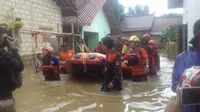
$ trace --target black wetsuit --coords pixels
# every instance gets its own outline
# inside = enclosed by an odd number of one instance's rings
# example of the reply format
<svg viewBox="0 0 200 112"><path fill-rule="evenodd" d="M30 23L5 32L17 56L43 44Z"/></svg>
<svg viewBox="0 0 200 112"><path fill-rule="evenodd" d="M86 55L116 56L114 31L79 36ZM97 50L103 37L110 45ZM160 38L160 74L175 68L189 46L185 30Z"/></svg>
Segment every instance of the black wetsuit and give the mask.
<svg viewBox="0 0 200 112"><path fill-rule="evenodd" d="M20 78L19 80L20 71L21 73L24 69L24 66L20 56L19 56L18 52L12 52L12 55L8 53L5 49L1 48L0 49L0 100L12 99L13 98L12 91L13 91L17 88L21 86L22 82Z"/></svg>
<svg viewBox="0 0 200 112"><path fill-rule="evenodd" d="M106 55L105 69L104 74L104 80L101 90L104 91L110 91L111 89L112 88L108 88L108 85L112 82L113 82L113 86L114 86L112 89L120 91L122 90L121 77L122 73L121 75L121 55L120 57L119 53L114 53L114 51L111 52ZM109 56L114 57L116 58L112 61L111 62L108 58Z"/></svg>

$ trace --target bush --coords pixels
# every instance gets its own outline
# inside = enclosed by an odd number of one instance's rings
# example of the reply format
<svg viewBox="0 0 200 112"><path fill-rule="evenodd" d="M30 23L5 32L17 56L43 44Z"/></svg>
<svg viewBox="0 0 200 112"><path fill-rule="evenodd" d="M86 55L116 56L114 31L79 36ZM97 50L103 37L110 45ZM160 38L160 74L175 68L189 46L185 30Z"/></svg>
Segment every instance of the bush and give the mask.
<svg viewBox="0 0 200 112"><path fill-rule="evenodd" d="M161 36L161 40L164 44L166 52L168 50L168 46L171 42L175 42L176 44L176 38L177 40L176 36L178 31L178 26L176 25L170 25L167 29L163 31L163 35Z"/></svg>

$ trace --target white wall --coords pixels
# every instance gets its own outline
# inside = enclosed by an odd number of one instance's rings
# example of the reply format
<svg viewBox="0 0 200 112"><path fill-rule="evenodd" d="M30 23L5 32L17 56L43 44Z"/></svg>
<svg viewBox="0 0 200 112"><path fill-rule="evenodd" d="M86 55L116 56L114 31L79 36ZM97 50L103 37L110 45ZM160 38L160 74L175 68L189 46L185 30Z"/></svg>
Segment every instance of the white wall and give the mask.
<svg viewBox="0 0 200 112"><path fill-rule="evenodd" d="M94 32L98 33L99 35L99 42L106 34L110 34L111 30L110 32L110 26L105 14L103 10L104 9L101 9L96 16L92 22L93 23L89 26L83 26L83 31Z"/></svg>
<svg viewBox="0 0 200 112"><path fill-rule="evenodd" d="M200 4L200 0L184 0L184 8L183 19L183 23L188 23L188 41L190 41L190 40L193 36L193 26L196 20L200 19L200 15L199 10L200 12L200 6L199 8Z"/></svg>
<svg viewBox="0 0 200 112"><path fill-rule="evenodd" d="M4 17L12 7L16 9L15 10L16 16L22 18L22 19L24 23L24 28L27 29L33 29L37 30L39 26L51 28L53 28L54 31L57 31L58 28L57 27L59 23L59 27L61 33L62 31L62 20L61 9L51 0L0 0L0 22L2 23L4 19ZM32 52L32 47L34 44L33 40L32 42L31 34L30 33L22 34L22 39L23 43L21 47L20 52L22 56L26 55L30 55L34 52ZM43 45L40 41L39 46L40 50Z"/></svg>

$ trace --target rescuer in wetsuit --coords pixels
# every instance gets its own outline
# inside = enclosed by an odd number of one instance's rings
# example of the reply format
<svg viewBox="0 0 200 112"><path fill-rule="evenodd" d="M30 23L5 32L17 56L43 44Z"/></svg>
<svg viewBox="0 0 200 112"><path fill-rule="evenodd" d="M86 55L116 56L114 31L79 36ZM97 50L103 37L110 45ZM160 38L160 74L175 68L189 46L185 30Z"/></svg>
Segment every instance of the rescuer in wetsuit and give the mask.
<svg viewBox="0 0 200 112"><path fill-rule="evenodd" d="M147 81L147 72L146 68L147 66L147 62L148 56L145 49L140 47L140 41L138 37L137 36L133 36L131 37L130 37L129 41L130 49L127 54L123 57L123 61L125 61L122 65L123 68L127 68L127 66L130 67L131 75L133 81L136 82ZM127 64L124 64L125 63Z"/></svg>
<svg viewBox="0 0 200 112"><path fill-rule="evenodd" d="M15 103L13 95L13 91L14 91L22 85L22 78L21 73L24 69L24 65L18 52L17 39L14 39L7 35L8 33L8 26L5 24L0 24L0 75L0 112L16 112L15 105ZM10 52L7 51L9 50ZM6 48L8 49L5 49Z"/></svg>
<svg viewBox="0 0 200 112"><path fill-rule="evenodd" d="M118 50L113 49L114 45L114 40L112 40L110 35L107 35L106 37L102 39L103 47L103 48L106 53L106 58L104 75L104 80L101 90L104 91L109 91L113 89L116 90L120 91L122 90L121 75L122 71L121 73L121 57L117 51Z"/></svg>
<svg viewBox="0 0 200 112"><path fill-rule="evenodd" d="M60 80L60 76L59 72L60 74L59 67L59 59L55 56L51 55L53 54L53 48L50 46L44 46L42 50L43 52L44 57L43 57L42 61L43 67L42 65L43 73L44 77L46 81L51 81Z"/></svg>

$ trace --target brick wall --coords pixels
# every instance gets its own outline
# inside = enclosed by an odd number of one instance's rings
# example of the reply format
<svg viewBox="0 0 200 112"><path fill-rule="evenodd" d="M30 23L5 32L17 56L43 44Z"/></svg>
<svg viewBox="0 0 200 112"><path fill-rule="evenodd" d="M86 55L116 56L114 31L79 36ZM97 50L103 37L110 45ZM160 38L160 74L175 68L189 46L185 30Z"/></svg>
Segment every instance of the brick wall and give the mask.
<svg viewBox="0 0 200 112"><path fill-rule="evenodd" d="M9 13L9 11L12 7L16 9L15 10L16 17L21 17L24 23L24 29L29 29L38 30L39 27L42 27L53 28L53 31L57 31L59 28L60 30L59 31L62 32L62 20L61 11L59 7L51 0L0 0L0 22L2 23L4 19L5 14ZM22 57L25 62L25 64L31 64L33 59L33 46L35 46L34 40L33 39L30 33L22 33L22 40L23 42L20 51L20 53ZM39 43L39 47L38 51L41 51L41 47L44 45L48 44L48 41L47 43L43 43L41 40Z"/></svg>

